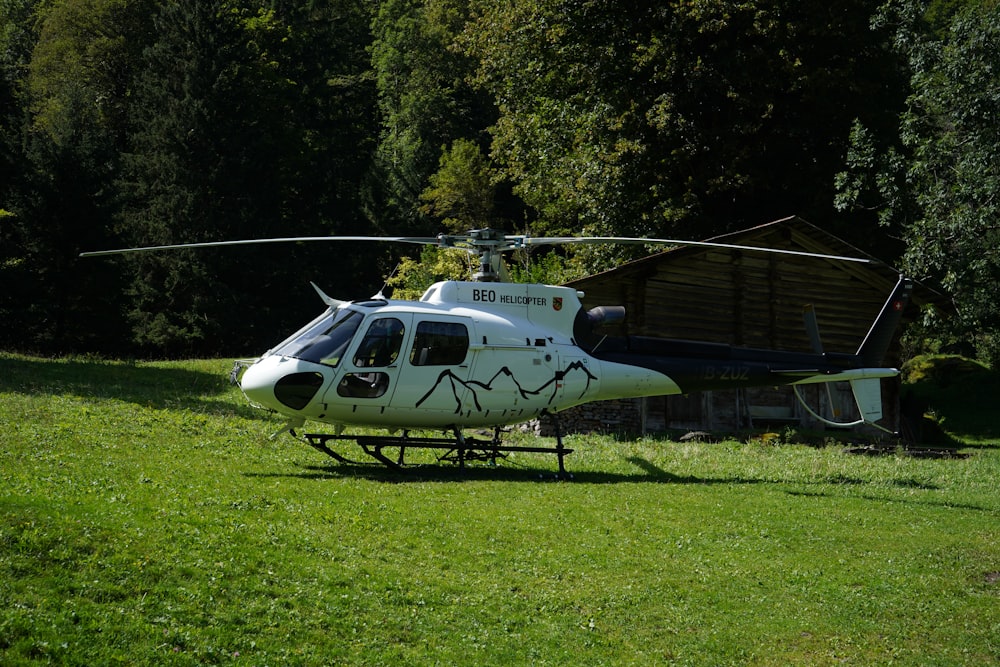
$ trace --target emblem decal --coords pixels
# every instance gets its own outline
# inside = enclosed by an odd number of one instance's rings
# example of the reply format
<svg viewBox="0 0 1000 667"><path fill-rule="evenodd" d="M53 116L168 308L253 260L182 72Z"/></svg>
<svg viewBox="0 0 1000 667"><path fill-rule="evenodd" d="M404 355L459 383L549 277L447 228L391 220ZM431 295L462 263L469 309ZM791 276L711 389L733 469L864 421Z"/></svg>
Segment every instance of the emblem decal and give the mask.
<svg viewBox="0 0 1000 667"><path fill-rule="evenodd" d="M563 304L563 297L553 297L552 302L553 309L558 312L561 311Z"/></svg>

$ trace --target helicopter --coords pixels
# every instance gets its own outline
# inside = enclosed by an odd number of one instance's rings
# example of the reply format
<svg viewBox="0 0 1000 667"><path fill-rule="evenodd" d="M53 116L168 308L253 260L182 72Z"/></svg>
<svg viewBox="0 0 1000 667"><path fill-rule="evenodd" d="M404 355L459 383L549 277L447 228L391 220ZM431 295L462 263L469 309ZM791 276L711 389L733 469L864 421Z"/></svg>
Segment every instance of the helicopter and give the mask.
<svg viewBox="0 0 1000 667"><path fill-rule="evenodd" d="M395 299L380 292L368 300L344 301L331 297L311 283L326 308L315 319L255 359L236 361L231 376L251 404L283 416L287 424L272 437L287 432L294 436L308 421L330 425L334 433L303 433L306 443L341 463L355 463L333 448L338 441L355 441L369 457L394 469L404 468L407 448L442 449L441 461L495 460L518 451L556 454L560 476L566 476L564 457L574 451L565 446L558 424L559 412L587 402L749 387L791 385L804 406L798 386L849 382L861 419L849 424L830 422L805 405L813 416L833 426L875 425L882 417L881 379L898 376L899 370L881 364L910 297L914 283L901 276L854 354L823 352L813 311L805 310L805 323L813 343L812 353L753 348L697 341L605 334L606 327L624 321L625 308L613 305L584 309L581 293L571 287L510 282L501 257L507 252L532 246L599 243L703 246L821 258L847 262L876 263L871 259L705 241L616 237L537 237L507 234L498 229L477 229L467 233L421 237L335 236L274 238L153 246L81 253L82 257L174 249L307 241L372 241L410 243L460 249L475 257L479 268L469 281L447 280L432 284L417 301ZM510 445L501 440L506 426L546 416L556 424L555 447ZM353 427L386 429L387 435L352 435L344 432ZM446 437L416 437L412 432L429 430L451 435ZM489 438L464 433L471 429L493 429Z"/></svg>

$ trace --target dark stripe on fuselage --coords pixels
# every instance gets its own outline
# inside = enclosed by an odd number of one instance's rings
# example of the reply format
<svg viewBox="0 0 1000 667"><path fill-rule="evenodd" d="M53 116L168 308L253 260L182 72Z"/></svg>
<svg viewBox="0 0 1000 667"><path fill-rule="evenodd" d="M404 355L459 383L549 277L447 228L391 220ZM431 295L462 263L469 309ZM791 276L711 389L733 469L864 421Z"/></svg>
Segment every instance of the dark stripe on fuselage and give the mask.
<svg viewBox="0 0 1000 667"><path fill-rule="evenodd" d="M858 355L837 353L815 354L739 347L722 344L631 336L607 339L589 353L600 360L636 366L660 372L674 380L684 393L703 390L755 386L765 386L789 384L804 377L820 374L837 373L863 366Z"/></svg>

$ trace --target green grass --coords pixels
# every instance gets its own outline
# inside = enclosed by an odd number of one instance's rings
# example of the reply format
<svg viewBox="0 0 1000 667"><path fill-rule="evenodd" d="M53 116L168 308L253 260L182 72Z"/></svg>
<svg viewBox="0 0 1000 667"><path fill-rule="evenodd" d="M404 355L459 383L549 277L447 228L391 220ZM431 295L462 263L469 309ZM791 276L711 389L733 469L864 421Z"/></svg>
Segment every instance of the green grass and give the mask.
<svg viewBox="0 0 1000 667"><path fill-rule="evenodd" d="M854 456L837 446L772 445L760 441L681 444L653 438L623 443L611 437L571 436L570 482L553 481L554 458L519 453L493 469L481 464L466 471L432 465L400 475L375 466L341 466L288 436L268 440L281 422L249 408L226 380L229 362L211 361L133 364L0 356L0 663L89 665L464 664L613 665L837 664L1000 665L1000 449L989 442L996 430L953 434L971 443L962 459ZM937 410L943 426L984 421Z"/></svg>

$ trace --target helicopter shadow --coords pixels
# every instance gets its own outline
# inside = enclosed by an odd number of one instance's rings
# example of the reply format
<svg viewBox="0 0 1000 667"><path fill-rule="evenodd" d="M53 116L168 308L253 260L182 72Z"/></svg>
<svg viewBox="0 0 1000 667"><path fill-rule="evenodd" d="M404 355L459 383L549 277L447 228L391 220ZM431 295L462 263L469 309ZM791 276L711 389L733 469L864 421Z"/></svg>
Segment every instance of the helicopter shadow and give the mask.
<svg viewBox="0 0 1000 667"><path fill-rule="evenodd" d="M536 467L476 465L461 467L444 463L419 464L399 469L393 469L377 463L360 462L300 465L300 472L256 473L245 473L245 477L264 478L270 477L312 480L360 479L391 484L422 483L462 483L494 481L542 483L565 482L596 485L630 483L696 485L737 484L761 484L766 480L733 477L729 478L712 478L673 474L640 457L628 457L627 461L640 469L633 473L590 471L575 472L571 470L561 475L553 469Z"/></svg>
<svg viewBox="0 0 1000 667"><path fill-rule="evenodd" d="M396 470L374 463L334 463L322 465L300 464L298 472L244 473L247 478L290 478L310 481L363 480L387 484L455 484L498 481L513 483L559 483L601 485L645 483L649 484L713 486L718 485L761 485L803 487L816 485L817 489L783 488L783 492L790 497L832 500L850 498L880 503L891 503L912 506L943 507L995 514L996 508L927 497L892 497L864 491L869 482L839 477L820 479L810 482L784 482L768 479L737 477L703 477L673 474L639 457L628 457L627 461L640 470L633 473L590 471L570 472L562 476L552 469L532 467L492 466L470 466L462 468L445 464L424 464ZM917 484L910 480L900 480L895 486L936 491L936 485Z"/></svg>

